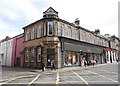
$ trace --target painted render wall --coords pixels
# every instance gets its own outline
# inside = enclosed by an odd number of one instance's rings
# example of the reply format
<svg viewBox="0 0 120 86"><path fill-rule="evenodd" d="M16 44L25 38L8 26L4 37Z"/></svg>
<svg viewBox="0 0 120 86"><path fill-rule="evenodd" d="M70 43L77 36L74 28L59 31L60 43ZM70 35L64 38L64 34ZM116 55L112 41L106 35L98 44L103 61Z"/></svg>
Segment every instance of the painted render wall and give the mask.
<svg viewBox="0 0 120 86"><path fill-rule="evenodd" d="M13 39L11 39L6 41L5 41L1 43L1 52L2 56L1 54L2 61L2 65L5 66L11 66L12 52L12 47Z"/></svg>
<svg viewBox="0 0 120 86"><path fill-rule="evenodd" d="M12 52L13 50L12 55L12 66L16 66L17 62L17 57L20 57L20 67L22 67L23 57L24 56L20 54L21 51L22 53L24 49L23 42L24 38L22 33L21 35L19 35L13 38L13 48Z"/></svg>

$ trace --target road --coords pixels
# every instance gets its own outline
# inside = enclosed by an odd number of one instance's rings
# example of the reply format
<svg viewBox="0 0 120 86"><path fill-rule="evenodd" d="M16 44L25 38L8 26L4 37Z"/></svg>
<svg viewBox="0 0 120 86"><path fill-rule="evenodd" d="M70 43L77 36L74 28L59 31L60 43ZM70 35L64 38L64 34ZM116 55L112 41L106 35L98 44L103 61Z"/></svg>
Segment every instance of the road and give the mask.
<svg viewBox="0 0 120 86"><path fill-rule="evenodd" d="M76 69L75 70L71 68L71 70L65 71L61 71L57 72L57 71L41 73L36 72L30 73L32 72L21 72L17 71L17 72L14 71L12 76L10 76L12 73L10 75L4 74L4 70L3 72L3 76L4 75L2 80L1 81L0 85L5 86L24 86L21 84L24 84L26 86L38 86L42 84L42 86L44 85L47 86L47 85L50 86L50 85L52 86L56 85L54 86L60 86L64 84L65 85L72 86L76 85L75 86L80 84L86 86L94 86L92 85L97 86L97 85L106 86L119 86L118 83L118 63L113 63L111 64L105 64L100 66L88 67L84 68ZM19 74L21 73L22 75Z"/></svg>

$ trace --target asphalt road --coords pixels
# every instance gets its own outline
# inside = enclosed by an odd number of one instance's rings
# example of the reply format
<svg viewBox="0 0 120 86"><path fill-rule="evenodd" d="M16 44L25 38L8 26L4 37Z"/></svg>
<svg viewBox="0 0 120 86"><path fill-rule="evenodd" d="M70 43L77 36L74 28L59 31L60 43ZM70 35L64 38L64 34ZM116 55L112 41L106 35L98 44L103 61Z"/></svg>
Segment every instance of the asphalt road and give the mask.
<svg viewBox="0 0 120 86"><path fill-rule="evenodd" d="M48 84L52 86L54 85L57 86L62 85L64 84L65 86L68 85L72 86L77 85L79 86L80 84L86 86L92 85L97 86L97 85L106 86L119 86L118 83L118 63L115 63L111 64L107 64L100 66L89 67L78 69L73 70L73 69L67 71L57 72L56 71L52 72L41 73L33 72L34 73L29 72L25 71L27 72L19 72L19 69L16 73L16 71L12 72L11 74L11 71L9 76L9 74L4 74L4 70L3 73L4 77L1 81L0 85L5 86L23 86L22 84L29 86L37 86L41 85L41 84L46 86ZM10 75L12 74L13 72L13 76Z"/></svg>

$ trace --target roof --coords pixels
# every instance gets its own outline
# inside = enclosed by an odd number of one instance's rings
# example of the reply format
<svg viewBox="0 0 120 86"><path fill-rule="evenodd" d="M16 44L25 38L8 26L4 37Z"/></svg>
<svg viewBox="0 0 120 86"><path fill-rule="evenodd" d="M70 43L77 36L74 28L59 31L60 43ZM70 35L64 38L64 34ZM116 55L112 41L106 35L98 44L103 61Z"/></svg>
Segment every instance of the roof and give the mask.
<svg viewBox="0 0 120 86"><path fill-rule="evenodd" d="M42 13L44 13L48 11L50 9L52 9L54 12L59 13L53 9L54 8L50 7L44 12Z"/></svg>

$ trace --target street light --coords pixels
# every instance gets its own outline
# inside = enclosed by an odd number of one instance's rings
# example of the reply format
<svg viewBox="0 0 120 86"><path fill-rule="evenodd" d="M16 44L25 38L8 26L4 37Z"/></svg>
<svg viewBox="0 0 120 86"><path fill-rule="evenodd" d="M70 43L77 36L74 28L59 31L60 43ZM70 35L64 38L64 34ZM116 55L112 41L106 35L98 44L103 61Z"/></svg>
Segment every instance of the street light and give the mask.
<svg viewBox="0 0 120 86"><path fill-rule="evenodd" d="M82 66L81 62L82 58L83 52L81 49L80 51L79 54L80 52L79 58L79 62L80 64L78 65Z"/></svg>

